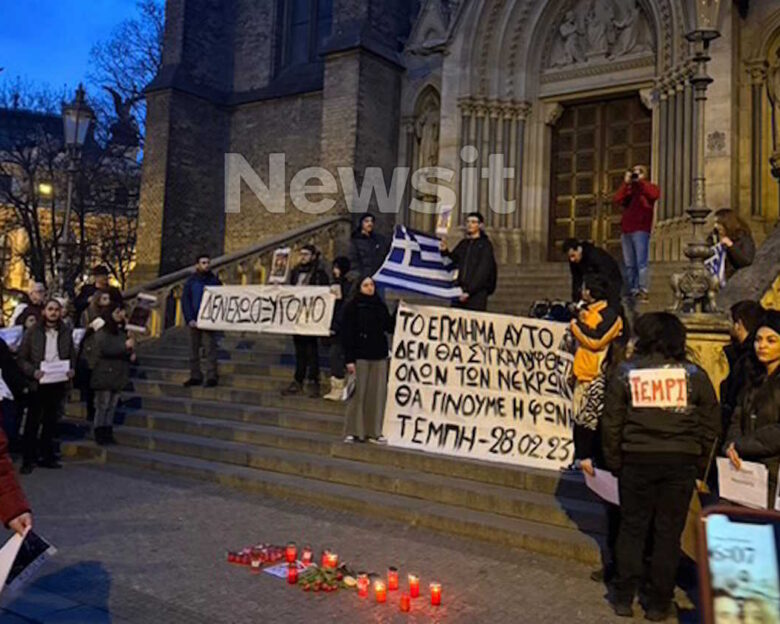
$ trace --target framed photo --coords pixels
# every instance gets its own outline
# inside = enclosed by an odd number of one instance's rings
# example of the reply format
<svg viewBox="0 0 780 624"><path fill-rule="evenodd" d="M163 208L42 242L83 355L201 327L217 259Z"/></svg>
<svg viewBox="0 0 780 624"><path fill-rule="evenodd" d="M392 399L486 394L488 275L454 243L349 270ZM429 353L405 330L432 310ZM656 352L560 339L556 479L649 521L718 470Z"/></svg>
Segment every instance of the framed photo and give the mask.
<svg viewBox="0 0 780 624"><path fill-rule="evenodd" d="M442 207L441 211L438 215L436 226L436 236L446 236L450 228L453 214L453 206L446 205Z"/></svg>
<svg viewBox="0 0 780 624"><path fill-rule="evenodd" d="M271 264L271 270L267 281L270 284L286 284L289 278L291 253L290 247L276 249L273 254Z"/></svg>
<svg viewBox="0 0 780 624"><path fill-rule="evenodd" d="M145 293L139 293L134 307L129 316L126 326L127 330L146 334L148 321L151 315L152 310L157 302L157 297L153 295Z"/></svg>

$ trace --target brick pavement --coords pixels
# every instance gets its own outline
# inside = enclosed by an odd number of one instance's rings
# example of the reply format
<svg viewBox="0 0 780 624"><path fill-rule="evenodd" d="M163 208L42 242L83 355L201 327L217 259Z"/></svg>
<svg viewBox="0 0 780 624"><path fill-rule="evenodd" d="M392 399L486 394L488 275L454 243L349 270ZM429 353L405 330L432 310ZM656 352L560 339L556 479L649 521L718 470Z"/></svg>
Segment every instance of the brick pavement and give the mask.
<svg viewBox="0 0 780 624"><path fill-rule="evenodd" d="M588 567L517 550L508 550L396 524L233 491L210 484L117 467L70 462L63 471L38 470L22 481L35 509L37 529L59 548L59 553L24 594L13 601L3 597L0 623L179 623L246 623L258 621L289 624L320 622L437 622L480 623L526 622L607 623L617 621L605 602L603 587L588 580ZM355 567L382 572L389 564L420 573L424 583L435 578L443 584L444 606L435 610L422 599L413 603L412 614L401 614L392 592L387 605L376 605L347 592L325 595L306 594L264 574L258 577L224 562L225 550L257 541L283 543L289 539L319 547L330 546Z"/></svg>

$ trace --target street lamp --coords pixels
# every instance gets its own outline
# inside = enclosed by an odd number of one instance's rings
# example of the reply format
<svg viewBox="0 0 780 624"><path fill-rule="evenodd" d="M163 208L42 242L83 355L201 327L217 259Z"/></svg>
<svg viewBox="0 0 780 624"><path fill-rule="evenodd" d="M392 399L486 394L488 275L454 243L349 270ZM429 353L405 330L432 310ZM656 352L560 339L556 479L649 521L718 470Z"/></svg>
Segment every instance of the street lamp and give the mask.
<svg viewBox="0 0 780 624"><path fill-rule="evenodd" d="M712 275L703 262L713 254L706 241L699 239L699 230L706 222L710 209L706 204L705 183L705 109L707 87L713 80L707 73L707 64L710 59L709 46L712 41L720 36L718 25L720 9L720 0L695 0L695 28L685 36L692 45L695 69L690 79L694 92L695 108L695 154L692 204L686 210L693 227L692 240L688 243L684 252L691 262L682 272L674 275L671 282L676 294L675 310L686 313L697 312L717 312L716 296L719 286L718 278Z"/></svg>
<svg viewBox="0 0 780 624"><path fill-rule="evenodd" d="M65 282L65 275L69 266L70 226L70 215L72 208L73 183L75 176L78 171L81 154L90 126L95 117L93 110L86 104L84 86L80 84L76 92L75 98L71 103L63 105L62 109L64 136L64 142L68 157L67 178L67 200L61 235L58 241L58 270L57 283L58 293L61 297L66 295Z"/></svg>

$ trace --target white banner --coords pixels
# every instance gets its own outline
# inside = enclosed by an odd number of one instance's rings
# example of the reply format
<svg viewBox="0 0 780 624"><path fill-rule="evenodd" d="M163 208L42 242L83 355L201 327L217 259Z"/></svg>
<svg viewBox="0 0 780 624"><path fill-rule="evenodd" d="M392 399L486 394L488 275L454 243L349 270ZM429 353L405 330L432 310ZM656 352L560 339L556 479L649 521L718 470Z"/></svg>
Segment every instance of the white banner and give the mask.
<svg viewBox="0 0 780 624"><path fill-rule="evenodd" d="M321 336L329 336L335 298L328 286L249 285L245 286L226 286L206 287L198 314L197 325L200 329L216 331L240 331L264 333Z"/></svg>
<svg viewBox="0 0 780 624"><path fill-rule="evenodd" d="M558 349L568 325L535 319L435 307L408 305L402 302L399 307L394 337L383 432L390 445L435 453L556 470L572 462L574 455L572 432L572 397L566 381L572 366L572 356Z"/></svg>

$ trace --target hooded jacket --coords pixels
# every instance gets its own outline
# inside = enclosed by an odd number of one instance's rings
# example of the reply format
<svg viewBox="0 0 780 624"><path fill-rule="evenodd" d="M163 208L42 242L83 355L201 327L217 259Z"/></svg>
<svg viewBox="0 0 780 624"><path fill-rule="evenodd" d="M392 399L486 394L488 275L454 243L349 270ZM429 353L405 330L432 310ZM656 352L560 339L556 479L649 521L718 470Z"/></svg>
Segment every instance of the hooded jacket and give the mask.
<svg viewBox="0 0 780 624"><path fill-rule="evenodd" d="M223 284L216 275L212 272L201 273L197 271L188 278L183 287L182 300L182 310L186 324L197 319L198 314L205 288L208 286L219 286Z"/></svg>
<svg viewBox="0 0 780 624"><path fill-rule="evenodd" d="M458 284L464 292L472 296L482 292L491 295L496 290L497 270L492 244L485 232L480 232L480 236L476 238L467 237L461 240L453 250L441 252L443 256L451 258L458 269Z"/></svg>
<svg viewBox="0 0 780 624"><path fill-rule="evenodd" d="M345 363L354 363L358 360L381 360L388 357L388 341L386 335L394 330L394 322L384 301L376 294L370 297L358 292L353 299L345 305L341 335L345 353Z"/></svg>
<svg viewBox="0 0 780 624"><path fill-rule="evenodd" d="M384 236L374 231L366 237L359 226L352 234L350 241L350 247L348 256L351 266L350 276L359 280L367 276L373 276L381 266L389 251L389 243Z"/></svg>
<svg viewBox="0 0 780 624"><path fill-rule="evenodd" d="M618 472L625 463L650 463L697 464L703 470L720 432L720 419L716 395L706 372L694 363L666 360L658 355L649 355L625 362L619 366L607 386L604 412L601 419L603 452L607 468ZM632 389L632 371L682 369L685 373L687 402L684 407L668 408L635 406L642 401L637 398L643 390L637 388L636 381Z"/></svg>
<svg viewBox="0 0 780 624"><path fill-rule="evenodd" d="M597 301L587 306L582 315L582 319L573 319L570 325L572 333L578 344L573 363L573 373L576 379L581 382L589 382L595 379L598 375L609 344L622 333L623 324L622 320L615 311L604 301Z"/></svg>

